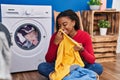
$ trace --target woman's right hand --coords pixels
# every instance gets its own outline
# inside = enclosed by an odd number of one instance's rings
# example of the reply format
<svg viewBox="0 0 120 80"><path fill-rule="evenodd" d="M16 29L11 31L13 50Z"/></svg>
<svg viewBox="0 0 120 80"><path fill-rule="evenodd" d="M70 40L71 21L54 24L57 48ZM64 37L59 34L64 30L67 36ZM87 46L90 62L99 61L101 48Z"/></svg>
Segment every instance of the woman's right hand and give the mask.
<svg viewBox="0 0 120 80"><path fill-rule="evenodd" d="M55 37L54 42L57 46L63 39L63 33L60 31L58 31Z"/></svg>

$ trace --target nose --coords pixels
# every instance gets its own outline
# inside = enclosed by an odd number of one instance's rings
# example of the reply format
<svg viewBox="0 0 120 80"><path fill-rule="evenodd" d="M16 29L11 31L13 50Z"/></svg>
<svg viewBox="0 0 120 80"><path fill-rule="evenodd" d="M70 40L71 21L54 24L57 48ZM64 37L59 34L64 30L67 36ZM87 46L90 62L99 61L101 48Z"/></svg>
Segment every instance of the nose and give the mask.
<svg viewBox="0 0 120 80"><path fill-rule="evenodd" d="M67 29L67 26L62 26L59 28L63 30Z"/></svg>

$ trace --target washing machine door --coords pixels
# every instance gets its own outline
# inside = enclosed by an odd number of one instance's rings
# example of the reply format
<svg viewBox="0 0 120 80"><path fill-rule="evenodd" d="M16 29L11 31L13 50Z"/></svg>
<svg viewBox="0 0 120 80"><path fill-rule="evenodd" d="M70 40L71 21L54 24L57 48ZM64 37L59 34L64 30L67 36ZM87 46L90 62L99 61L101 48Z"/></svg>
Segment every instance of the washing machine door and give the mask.
<svg viewBox="0 0 120 80"><path fill-rule="evenodd" d="M13 36L12 37L13 46L11 48L12 52L17 55L23 57L32 57L38 55L36 54L40 54L40 56L45 56L46 49L45 51L46 47L47 49L48 44L45 43L49 41L45 41L47 40L47 34L46 30L45 30L43 25L42 24L37 22L38 21L32 20L22 20L18 22L14 25L13 24L12 32L11 32ZM44 60L44 57L43 58Z"/></svg>

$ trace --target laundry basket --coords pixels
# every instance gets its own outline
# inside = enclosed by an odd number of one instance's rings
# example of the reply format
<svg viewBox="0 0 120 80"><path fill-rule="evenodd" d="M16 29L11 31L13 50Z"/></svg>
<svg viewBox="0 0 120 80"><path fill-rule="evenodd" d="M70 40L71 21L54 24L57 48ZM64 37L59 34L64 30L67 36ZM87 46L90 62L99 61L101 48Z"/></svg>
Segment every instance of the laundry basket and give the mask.
<svg viewBox="0 0 120 80"><path fill-rule="evenodd" d="M99 75L96 73L97 80L99 80Z"/></svg>

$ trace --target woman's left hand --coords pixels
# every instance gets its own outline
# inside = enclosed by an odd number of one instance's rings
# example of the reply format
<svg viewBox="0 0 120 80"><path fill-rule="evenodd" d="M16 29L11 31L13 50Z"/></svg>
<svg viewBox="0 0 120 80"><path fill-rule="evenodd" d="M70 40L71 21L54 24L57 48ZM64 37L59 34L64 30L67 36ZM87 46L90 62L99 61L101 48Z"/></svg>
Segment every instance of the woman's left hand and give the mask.
<svg viewBox="0 0 120 80"><path fill-rule="evenodd" d="M80 42L79 45L75 45L74 48L75 52L76 51L82 52L84 49L84 48Z"/></svg>

